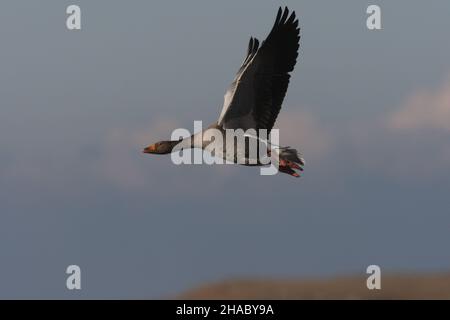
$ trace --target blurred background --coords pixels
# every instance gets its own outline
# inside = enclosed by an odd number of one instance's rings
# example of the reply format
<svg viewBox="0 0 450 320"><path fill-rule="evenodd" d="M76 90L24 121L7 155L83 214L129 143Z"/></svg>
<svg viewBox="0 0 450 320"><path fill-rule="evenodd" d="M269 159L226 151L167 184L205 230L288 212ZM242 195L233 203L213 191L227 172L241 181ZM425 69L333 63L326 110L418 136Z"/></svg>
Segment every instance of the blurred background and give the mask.
<svg viewBox="0 0 450 320"><path fill-rule="evenodd" d="M0 298L153 298L176 297L354 298L399 297L450 297L449 208L450 166L450 44L448 40L450 1L438 0L429 3L417 0L385 1L256 1L106 1L8 0L1 3L0 21ZM302 28L301 51L278 122L281 144L299 147L306 160L306 171L300 180L285 175L260 176L257 168L197 165L174 166L168 156L142 155L143 146L169 137L173 129L183 127L192 131L194 119L210 123L218 118L225 91L244 57L250 35L263 40L272 27L279 4L296 11ZM382 291L369 292L365 286L366 267L374 264L382 268ZM371 3L381 6L382 30L370 32L366 27L366 9ZM73 264L81 266L82 290L69 291L66 287L66 266ZM81 7L81 31L69 31L66 27L66 8L73 3Z"/></svg>

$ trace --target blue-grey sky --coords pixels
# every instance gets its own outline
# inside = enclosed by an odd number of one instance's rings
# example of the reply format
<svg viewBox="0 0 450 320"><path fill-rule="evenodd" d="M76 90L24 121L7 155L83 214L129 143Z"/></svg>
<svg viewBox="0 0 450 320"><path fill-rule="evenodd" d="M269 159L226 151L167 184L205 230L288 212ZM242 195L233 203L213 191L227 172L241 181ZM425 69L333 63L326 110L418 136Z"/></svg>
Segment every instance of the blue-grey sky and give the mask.
<svg viewBox="0 0 450 320"><path fill-rule="evenodd" d="M314 277L364 273L369 264L379 264L384 272L430 272L450 269L450 222L448 192L450 184L450 44L448 40L450 1L424 1L249 1L16 1L3 1L0 13L0 298L154 298L168 296L207 282L237 277ZM278 5L287 5L296 11L302 28L301 52L277 126L280 130L281 142L301 149L307 162L304 176L299 180L284 175L260 176L258 169L235 166L175 166L168 157L156 157L140 154L143 146L169 137L172 130L181 126L192 130L194 119L210 123L218 117L224 93L243 58L250 35L263 40L272 26ZM82 291L67 291L65 268L72 263L82 267ZM382 31L369 31L366 27L366 7L375 3L382 7ZM82 7L82 31L66 30L66 7L72 3Z"/></svg>

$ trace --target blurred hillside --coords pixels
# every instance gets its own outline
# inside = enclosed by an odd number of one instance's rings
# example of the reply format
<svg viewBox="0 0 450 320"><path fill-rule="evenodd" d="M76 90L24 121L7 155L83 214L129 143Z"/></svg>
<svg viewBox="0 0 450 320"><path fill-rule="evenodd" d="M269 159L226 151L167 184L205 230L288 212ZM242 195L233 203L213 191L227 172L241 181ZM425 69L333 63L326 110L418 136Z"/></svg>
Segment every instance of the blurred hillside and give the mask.
<svg viewBox="0 0 450 320"><path fill-rule="evenodd" d="M367 290L365 277L343 277L327 279L287 280L243 279L231 280L203 286L187 292L177 297L183 299L450 299L450 274L434 274L430 275L390 275L382 276L381 290Z"/></svg>

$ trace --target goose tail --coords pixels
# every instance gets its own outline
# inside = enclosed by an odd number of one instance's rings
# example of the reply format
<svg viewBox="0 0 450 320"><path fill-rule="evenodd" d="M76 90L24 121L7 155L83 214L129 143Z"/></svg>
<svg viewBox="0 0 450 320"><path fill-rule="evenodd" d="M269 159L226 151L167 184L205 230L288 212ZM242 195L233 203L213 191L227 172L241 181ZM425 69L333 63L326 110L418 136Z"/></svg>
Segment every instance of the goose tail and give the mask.
<svg viewBox="0 0 450 320"><path fill-rule="evenodd" d="M279 158L279 164L278 162L279 171L290 175L298 178L300 175L296 170L302 172L304 171L305 161L297 150L290 147L279 147L277 151Z"/></svg>

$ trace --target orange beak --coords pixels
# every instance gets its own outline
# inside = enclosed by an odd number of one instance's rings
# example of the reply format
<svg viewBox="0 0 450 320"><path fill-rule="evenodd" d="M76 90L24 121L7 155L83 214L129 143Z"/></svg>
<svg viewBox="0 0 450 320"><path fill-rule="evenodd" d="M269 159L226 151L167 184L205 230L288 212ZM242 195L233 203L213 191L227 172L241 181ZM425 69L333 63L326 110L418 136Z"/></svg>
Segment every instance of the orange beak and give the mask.
<svg viewBox="0 0 450 320"><path fill-rule="evenodd" d="M156 147L153 143L153 145L151 145L147 147L143 150L143 153L152 153L156 151Z"/></svg>

